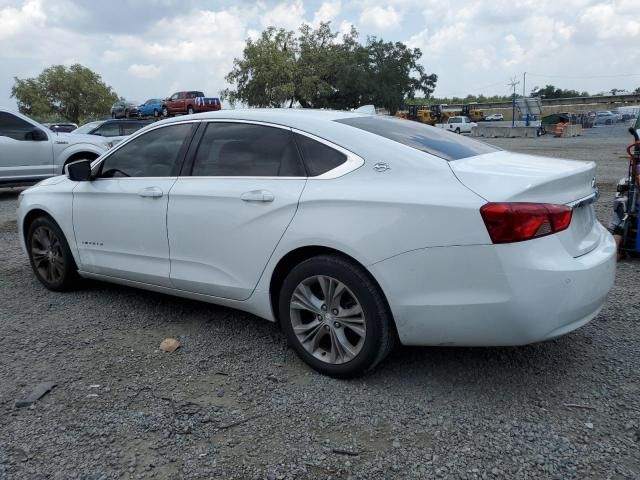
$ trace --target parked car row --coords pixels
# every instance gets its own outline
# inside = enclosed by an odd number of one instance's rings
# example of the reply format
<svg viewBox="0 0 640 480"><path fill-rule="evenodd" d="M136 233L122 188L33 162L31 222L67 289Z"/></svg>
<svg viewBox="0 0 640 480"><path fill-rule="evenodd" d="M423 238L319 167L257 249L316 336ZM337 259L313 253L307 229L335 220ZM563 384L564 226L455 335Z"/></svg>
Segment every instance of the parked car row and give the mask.
<svg viewBox="0 0 640 480"><path fill-rule="evenodd" d="M139 105L135 102L122 100L117 102L112 106L111 115L113 119L138 117L142 118L151 117L157 118L161 116L168 117L178 114L190 114L221 110L221 100L217 97L206 97L202 91L179 91L164 99L156 98L152 98Z"/></svg>

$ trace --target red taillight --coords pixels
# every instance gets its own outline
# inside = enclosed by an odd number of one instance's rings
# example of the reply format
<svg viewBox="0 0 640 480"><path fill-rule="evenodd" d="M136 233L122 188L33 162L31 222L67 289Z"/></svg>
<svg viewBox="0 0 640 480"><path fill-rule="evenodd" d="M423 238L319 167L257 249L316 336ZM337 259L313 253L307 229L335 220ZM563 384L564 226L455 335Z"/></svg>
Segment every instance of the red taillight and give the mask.
<svg viewBox="0 0 640 480"><path fill-rule="evenodd" d="M481 207L480 212L493 243L506 243L523 241L548 235L567 229L570 224L572 215L572 208L565 205L532 203L487 203Z"/></svg>

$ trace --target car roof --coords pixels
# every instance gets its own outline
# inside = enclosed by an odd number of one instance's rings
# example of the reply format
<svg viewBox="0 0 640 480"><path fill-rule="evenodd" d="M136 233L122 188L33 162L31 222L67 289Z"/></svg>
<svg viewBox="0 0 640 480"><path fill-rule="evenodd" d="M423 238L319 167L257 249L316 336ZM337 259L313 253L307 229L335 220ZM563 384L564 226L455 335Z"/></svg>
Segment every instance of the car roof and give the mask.
<svg viewBox="0 0 640 480"><path fill-rule="evenodd" d="M161 123L173 123L183 121L186 119L201 120L216 119L227 119L266 122L270 123L288 125L294 126L303 123L322 123L344 118L372 116L369 114L345 111L331 110L296 109L256 108L258 109L231 109L200 113L189 116L174 117L174 118L162 121Z"/></svg>

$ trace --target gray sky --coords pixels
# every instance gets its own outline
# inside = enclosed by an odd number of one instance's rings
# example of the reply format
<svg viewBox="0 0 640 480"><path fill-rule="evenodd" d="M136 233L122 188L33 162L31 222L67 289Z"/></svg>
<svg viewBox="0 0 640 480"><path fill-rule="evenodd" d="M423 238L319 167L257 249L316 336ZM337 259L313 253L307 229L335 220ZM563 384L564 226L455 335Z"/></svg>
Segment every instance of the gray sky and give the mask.
<svg viewBox="0 0 640 480"><path fill-rule="evenodd" d="M15 101L9 97L14 75L23 78L37 75L42 69L53 64L81 63L99 73L121 96L137 101L166 96L177 90L196 89L213 96L226 86L224 76L230 71L234 57L240 56L246 38L255 36L269 25L294 29L304 22L312 24L331 20L335 29L347 31L353 23L363 37L374 35L390 41L400 41L421 49L426 70L439 74L436 96L462 96L468 93L508 94L507 82L512 75L521 81L523 72L527 72L527 92L535 85L550 84L594 93L613 88L632 90L640 86L640 0L356 0L294 1L158 0L0 0L0 107L15 107Z"/></svg>

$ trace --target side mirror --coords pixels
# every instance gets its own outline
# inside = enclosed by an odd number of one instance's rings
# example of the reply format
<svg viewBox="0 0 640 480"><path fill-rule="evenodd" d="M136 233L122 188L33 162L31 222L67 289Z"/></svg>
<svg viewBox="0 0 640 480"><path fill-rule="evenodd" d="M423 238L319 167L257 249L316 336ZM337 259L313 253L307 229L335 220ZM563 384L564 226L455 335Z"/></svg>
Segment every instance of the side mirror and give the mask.
<svg viewBox="0 0 640 480"><path fill-rule="evenodd" d="M46 134L41 130L37 128L35 128L31 130L27 132L26 131L24 138L28 141L46 141L48 138Z"/></svg>
<svg viewBox="0 0 640 480"><path fill-rule="evenodd" d="M68 163L65 167L65 172L68 178L73 181L91 181L91 162L88 160L80 160L74 162Z"/></svg>

